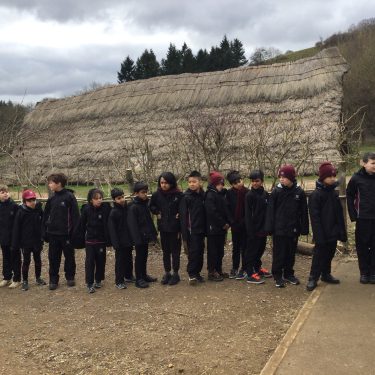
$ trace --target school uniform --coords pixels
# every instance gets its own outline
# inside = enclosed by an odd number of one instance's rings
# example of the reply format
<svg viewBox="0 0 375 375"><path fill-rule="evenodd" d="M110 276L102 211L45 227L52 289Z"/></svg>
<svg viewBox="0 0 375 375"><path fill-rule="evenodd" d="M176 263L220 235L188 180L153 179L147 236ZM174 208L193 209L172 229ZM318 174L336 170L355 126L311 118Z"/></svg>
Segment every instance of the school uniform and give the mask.
<svg viewBox="0 0 375 375"><path fill-rule="evenodd" d="M186 241L188 249L188 258L187 271L190 277L195 277L199 275L203 268L204 248L204 241L206 230L206 219L204 201L204 197L205 195L203 190L195 191L187 189L184 193L180 203L179 213L181 225L181 234L184 241Z"/></svg>
<svg viewBox="0 0 375 375"><path fill-rule="evenodd" d="M118 284L124 283L124 279L133 280L133 257L132 255L133 245L128 224L128 205L122 206L116 203L114 203L108 219L108 230L112 246L115 250L115 283Z"/></svg>
<svg viewBox="0 0 375 375"><path fill-rule="evenodd" d="M58 284L59 280L59 271L62 253L65 258L64 267L65 279L69 281L74 281L76 271L75 252L72 243L72 234L76 231L79 224L79 211L77 201L74 195L66 189L62 189L61 191L55 192L53 196L49 198L46 204L43 219L42 235L46 242L49 242L49 250L48 254L49 262L49 274L50 284Z"/></svg>

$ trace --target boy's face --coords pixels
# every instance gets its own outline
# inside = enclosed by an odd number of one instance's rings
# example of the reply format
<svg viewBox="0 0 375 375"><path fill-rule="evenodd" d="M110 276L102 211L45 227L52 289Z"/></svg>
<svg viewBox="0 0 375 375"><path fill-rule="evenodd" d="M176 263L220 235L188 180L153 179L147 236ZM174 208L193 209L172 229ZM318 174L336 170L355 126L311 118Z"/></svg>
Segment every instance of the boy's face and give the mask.
<svg viewBox="0 0 375 375"><path fill-rule="evenodd" d="M255 179L251 180L251 187L254 189L258 189L263 186L263 181L260 179Z"/></svg>
<svg viewBox="0 0 375 375"><path fill-rule="evenodd" d="M281 184L282 185L287 187L291 187L293 184L293 182L287 178L283 176L280 176L279 180Z"/></svg>
<svg viewBox="0 0 375 375"><path fill-rule="evenodd" d="M363 165L365 169L368 174L375 174L375 159L370 159L365 163L363 163Z"/></svg>
<svg viewBox="0 0 375 375"><path fill-rule="evenodd" d="M218 192L221 192L223 190L224 186L223 184L219 184L215 186L215 187Z"/></svg>
<svg viewBox="0 0 375 375"><path fill-rule="evenodd" d="M234 189L238 189L239 190L244 187L244 183L242 179L238 179L240 180L237 180L233 183L231 185Z"/></svg>
<svg viewBox="0 0 375 375"><path fill-rule="evenodd" d="M100 194L96 194L91 200L92 205L95 207L100 207L102 203L103 199L103 198Z"/></svg>
<svg viewBox="0 0 375 375"><path fill-rule="evenodd" d="M8 191L2 190L0 192L0 201L3 202L9 199L10 195Z"/></svg>
<svg viewBox="0 0 375 375"><path fill-rule="evenodd" d="M201 187L201 180L199 178L193 177L189 177L188 182L188 186L190 190L194 191L198 191Z"/></svg>
<svg viewBox="0 0 375 375"><path fill-rule="evenodd" d="M137 196L142 200L144 201L147 200L148 197L147 196L148 190L140 190L140 191L135 193L135 196Z"/></svg>
<svg viewBox="0 0 375 375"><path fill-rule="evenodd" d="M36 205L36 199L34 198L29 199L25 200L25 205L30 208L33 209L35 209Z"/></svg>
<svg viewBox="0 0 375 375"><path fill-rule="evenodd" d="M338 179L334 176L328 176L330 177L326 177L323 181L323 184L330 186L334 184L337 180Z"/></svg>
<svg viewBox="0 0 375 375"><path fill-rule="evenodd" d="M160 186L163 191L168 191L170 189L171 185L162 177L161 176L160 182Z"/></svg>
<svg viewBox="0 0 375 375"><path fill-rule="evenodd" d="M114 198L114 202L122 206L125 206L125 196L123 195L119 195L121 196L118 196Z"/></svg>
<svg viewBox="0 0 375 375"><path fill-rule="evenodd" d="M51 191L56 192L61 191L62 189L62 187L61 182L57 183L51 180L49 181L48 182L48 186Z"/></svg>

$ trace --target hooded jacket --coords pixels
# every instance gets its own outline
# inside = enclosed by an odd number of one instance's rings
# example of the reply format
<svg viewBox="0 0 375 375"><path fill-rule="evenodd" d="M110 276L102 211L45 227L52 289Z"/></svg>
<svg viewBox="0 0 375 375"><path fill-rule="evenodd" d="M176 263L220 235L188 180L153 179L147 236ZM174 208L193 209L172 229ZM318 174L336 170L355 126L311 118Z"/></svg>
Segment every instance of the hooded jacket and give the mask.
<svg viewBox="0 0 375 375"><path fill-rule="evenodd" d="M0 245L7 246L11 245L12 237L12 233L14 220L19 207L11 198L10 198L5 201L0 203Z"/></svg>
<svg viewBox="0 0 375 375"><path fill-rule="evenodd" d="M230 213L233 220L232 225L232 231L241 232L245 231L246 230L245 219L245 208L246 196L249 191L249 189L245 187L243 187L244 201L243 203L242 214L240 218L236 220L236 210L240 192L236 189L232 188L226 191L226 199L228 203Z"/></svg>
<svg viewBox="0 0 375 375"><path fill-rule="evenodd" d="M129 209L127 205L123 206L115 203L109 215L108 222L108 229L110 238L113 248L117 249L125 247L130 247L133 245L128 224L128 211Z"/></svg>
<svg viewBox="0 0 375 375"><path fill-rule="evenodd" d="M265 222L269 197L269 193L265 191L263 187L261 187L257 189L252 189L247 193L245 203L245 216L246 230L248 238L254 238L256 235L261 236L266 236L265 226Z"/></svg>

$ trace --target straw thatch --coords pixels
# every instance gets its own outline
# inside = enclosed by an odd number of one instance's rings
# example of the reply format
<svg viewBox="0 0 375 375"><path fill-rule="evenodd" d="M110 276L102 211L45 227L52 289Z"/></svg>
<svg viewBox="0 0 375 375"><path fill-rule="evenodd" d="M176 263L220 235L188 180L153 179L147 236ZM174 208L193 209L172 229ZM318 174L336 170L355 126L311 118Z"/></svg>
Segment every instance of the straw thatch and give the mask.
<svg viewBox="0 0 375 375"><path fill-rule="evenodd" d="M244 67L217 72L168 76L159 77L102 88L81 95L55 100L44 100L27 116L19 137L27 141L22 151L32 173L46 174L53 170L62 170L72 178L84 180L93 178L87 174L87 168L93 168L92 175L111 171L111 177L116 180L122 179L122 171L112 165L126 165L124 158L129 157L129 148L125 154L124 149L130 138L139 136L138 131L145 135L143 141L150 141L154 148L161 147L158 157L162 161L162 145L180 123L197 111L232 114L249 132L266 121L272 121L274 125L298 121L306 131L314 127L318 128L324 142L331 142L324 149L327 157L336 158L334 134L341 113L342 89L342 77L349 67L336 47L321 51L316 56L291 63L284 63L267 66ZM242 136L238 143L246 148L246 136ZM248 166L245 161L241 165Z"/></svg>

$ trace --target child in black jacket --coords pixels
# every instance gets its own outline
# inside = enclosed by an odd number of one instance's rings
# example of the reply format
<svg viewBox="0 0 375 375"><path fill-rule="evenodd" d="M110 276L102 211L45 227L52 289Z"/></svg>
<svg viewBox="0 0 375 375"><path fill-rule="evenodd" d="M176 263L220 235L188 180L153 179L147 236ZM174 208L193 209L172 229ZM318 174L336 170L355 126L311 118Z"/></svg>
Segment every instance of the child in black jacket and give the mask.
<svg viewBox="0 0 375 375"><path fill-rule="evenodd" d="M29 289L28 278L29 268L31 261L31 253L33 254L36 282L39 285L46 285L46 283L41 277L41 271L42 265L41 256L41 252L43 248L42 233L41 234L43 212L41 203L37 203L35 191L30 190L25 190L22 194L23 203L18 210L14 222L12 240L12 250L14 254L14 272L19 280L21 276L21 250L23 255L22 268L22 290L26 291Z"/></svg>
<svg viewBox="0 0 375 375"><path fill-rule="evenodd" d="M75 252L72 244L73 234L76 232L79 225L79 210L76 198L71 191L64 188L68 180L65 175L60 173L50 175L47 179L49 188L54 194L48 200L45 207L43 218L42 234L45 241L49 243L49 251L48 255L49 261L49 289L54 290L58 287L59 279L59 272L62 252L65 258L64 267L65 277L67 281L67 286L72 288L75 284L75 275L76 271Z"/></svg>
<svg viewBox="0 0 375 375"><path fill-rule="evenodd" d="M148 205L149 201L147 196L148 190L148 185L143 182L136 182L134 186L134 195L133 202L129 205L128 219L128 223L132 239L135 245L136 255L135 261L136 287L141 288L148 288L150 282L156 282L157 279L147 274L147 267L148 249L149 243L155 243L157 238L157 232L154 225Z"/></svg>
<svg viewBox="0 0 375 375"><path fill-rule="evenodd" d="M159 176L158 183L158 190L152 194L150 205L150 209L153 214L157 216L157 223L160 234L162 250L163 250L163 261L165 273L161 281L162 285L176 285L180 280L179 272L180 264L181 240L179 213L178 214L179 206L182 197L182 193L177 187L177 182L175 176L170 172L164 172ZM171 261L172 259L173 273L171 275Z"/></svg>
<svg viewBox="0 0 375 375"><path fill-rule="evenodd" d="M228 205L225 197L224 182L224 177L218 172L214 171L210 173L209 183L205 197L206 222L207 240L207 257L208 279L212 281L222 281L225 276L222 269L222 262L224 254L224 248L227 231L230 227L231 219Z"/></svg>
<svg viewBox="0 0 375 375"><path fill-rule="evenodd" d="M362 161L363 167L351 177L346 190L348 209L349 215L352 222L356 221L355 238L360 274L360 283L365 284L370 283L375 284L375 152L369 152L364 154Z"/></svg>
<svg viewBox="0 0 375 375"><path fill-rule="evenodd" d="M300 234L307 235L309 231L308 213L306 196L302 188L297 185L295 168L291 165L285 165L280 168L279 175L280 182L270 195L266 217L265 232L273 235L273 251L272 274L275 280L276 287L285 287L285 281L295 285L300 283L298 279L294 274L295 255L298 242L298 238Z"/></svg>
<svg viewBox="0 0 375 375"><path fill-rule="evenodd" d="M181 233L188 256L187 272L188 272L190 285L195 285L199 282L203 282L204 280L200 273L203 267L204 249L204 242L206 227L204 200L204 192L202 188L202 179L201 174L197 171L192 171L188 177L188 188L184 193L180 203L179 215L181 224Z"/></svg>
<svg viewBox="0 0 375 375"><path fill-rule="evenodd" d="M336 168L329 162L323 162L319 168L319 179L316 183L316 188L309 198L309 209L310 217L315 244L309 280L306 288L309 292L316 288L320 276L322 281L333 284L338 284L340 281L331 275L331 262L335 253L338 240L345 242L347 238L343 212L338 193L335 189L338 185L336 178Z"/></svg>
<svg viewBox="0 0 375 375"><path fill-rule="evenodd" d="M249 190L249 189L244 186L243 179L238 171L230 171L227 175L227 179L232 187L226 192L226 196L231 216L233 220L231 227L232 241L233 248L232 251L232 268L229 275L229 278L234 279L241 280L245 278L245 261L247 245L247 239L245 221L245 197ZM240 266L240 261L241 263L241 269Z"/></svg>
<svg viewBox="0 0 375 375"><path fill-rule="evenodd" d="M122 189L115 188L111 190L111 196L113 200L113 207L110 213L108 221L108 228L111 242L115 252L115 284L118 289L126 289L126 281L131 282L136 281L133 277L133 260L132 255L133 245L128 224L128 207L125 198L124 193Z"/></svg>
<svg viewBox="0 0 375 375"><path fill-rule="evenodd" d="M267 238L267 234L264 227L269 195L265 190L263 186L264 174L261 170L254 170L250 173L251 189L246 195L245 210L245 217L247 237L246 266L246 279L248 283L259 284L263 283L265 277L271 277L271 274L262 265L261 259L265 250Z"/></svg>
<svg viewBox="0 0 375 375"><path fill-rule="evenodd" d="M106 248L109 244L108 223L108 219L110 211L110 205L107 203L103 203L104 194L100 189L95 188L89 190L87 199L88 204L82 206L81 212L80 227L84 234L85 238L85 247L86 251L85 266L85 278L89 294L90 293L94 293L96 289L102 288L102 282L105 278Z"/></svg>
<svg viewBox="0 0 375 375"><path fill-rule="evenodd" d="M17 288L20 284L20 277L19 275L14 278L12 283L13 270L13 266L14 260L12 255L11 247L12 233L14 220L17 211L19 207L10 197L9 191L7 186L3 185L0 188L0 243L2 251L3 259L3 279L0 283L0 287L4 287L10 285L11 288Z"/></svg>

